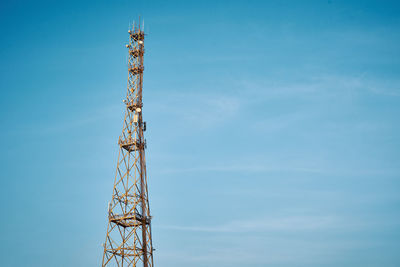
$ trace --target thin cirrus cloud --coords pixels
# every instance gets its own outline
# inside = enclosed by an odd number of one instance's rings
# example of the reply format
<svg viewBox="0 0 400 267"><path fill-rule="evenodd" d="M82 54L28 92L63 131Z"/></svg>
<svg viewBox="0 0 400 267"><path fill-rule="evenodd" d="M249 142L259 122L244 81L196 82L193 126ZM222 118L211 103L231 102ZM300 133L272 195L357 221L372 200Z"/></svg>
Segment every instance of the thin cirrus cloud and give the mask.
<svg viewBox="0 0 400 267"><path fill-rule="evenodd" d="M215 233L226 233L249 232L273 232L281 231L286 232L309 231L345 228L349 229L351 226L338 217L330 215L320 216L312 215L314 216L301 216L279 217L274 217L251 220L238 220L228 222L224 224L211 226L187 226L169 225L159 226L165 229L181 231L206 232Z"/></svg>
<svg viewBox="0 0 400 267"><path fill-rule="evenodd" d="M161 95L155 96L163 99L162 104L156 104L151 112L155 114L161 113L168 114L170 119L172 117L180 122L197 126L195 128L206 129L212 127L221 122L232 119L238 112L242 104L239 98L223 94L215 95L209 92L195 93L169 92L168 95Z"/></svg>
<svg viewBox="0 0 400 267"><path fill-rule="evenodd" d="M264 98L255 98L256 95L266 97L275 97L308 96L311 94L337 95L348 96L348 93L359 93L357 94L368 93L379 94L393 96L400 96L400 84L398 79L378 79L367 73L364 73L360 75L343 75L332 73L320 73L318 74L311 74L296 81L286 81L275 78L270 80L260 80L242 79L238 81L238 86L244 89L245 94L243 96L253 100L266 99Z"/></svg>

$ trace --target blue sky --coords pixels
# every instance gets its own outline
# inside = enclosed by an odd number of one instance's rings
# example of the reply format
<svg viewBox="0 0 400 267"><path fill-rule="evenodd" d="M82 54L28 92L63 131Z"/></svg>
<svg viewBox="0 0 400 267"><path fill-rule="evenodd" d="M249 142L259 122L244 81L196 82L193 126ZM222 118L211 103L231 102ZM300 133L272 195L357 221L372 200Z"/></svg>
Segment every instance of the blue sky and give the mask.
<svg viewBox="0 0 400 267"><path fill-rule="evenodd" d="M128 27L140 14L144 19L147 33L144 84L144 116L147 122L147 161L156 266L223 266L255 266L394 267L400 265L400 84L400 5L393 1L332 1L2 1L0 5L0 60L1 179L0 194L3 205L0 223L2 266L99 266L106 229L107 204L111 197L124 109L122 101L126 92Z"/></svg>

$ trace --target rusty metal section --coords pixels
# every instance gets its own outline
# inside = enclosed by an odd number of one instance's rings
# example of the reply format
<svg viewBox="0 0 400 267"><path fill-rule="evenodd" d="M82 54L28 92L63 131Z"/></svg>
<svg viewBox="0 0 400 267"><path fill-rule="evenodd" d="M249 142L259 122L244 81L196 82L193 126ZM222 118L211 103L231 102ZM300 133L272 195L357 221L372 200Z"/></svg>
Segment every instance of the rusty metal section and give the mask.
<svg viewBox="0 0 400 267"><path fill-rule="evenodd" d="M127 95L123 102L125 103L125 114L122 133L118 140L119 153L112 197L108 211L108 224L102 262L102 266L136 266L153 267L153 251L151 231L151 218L149 204L145 156L146 142L144 135L146 124L143 120L143 104L142 100L144 41L145 35L139 24L138 28L133 26L129 33L129 42L126 46L129 50Z"/></svg>

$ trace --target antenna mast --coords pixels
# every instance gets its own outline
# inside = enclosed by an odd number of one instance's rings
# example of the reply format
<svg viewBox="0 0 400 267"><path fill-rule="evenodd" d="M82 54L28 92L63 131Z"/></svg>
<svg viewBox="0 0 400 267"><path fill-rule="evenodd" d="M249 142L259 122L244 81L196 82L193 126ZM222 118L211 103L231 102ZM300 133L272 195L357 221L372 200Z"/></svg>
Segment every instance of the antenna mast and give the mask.
<svg viewBox="0 0 400 267"><path fill-rule="evenodd" d="M146 141L143 136L147 123L143 121L142 114L143 103L142 99L143 77L144 33L140 26L140 18L139 25L133 25L129 31L130 39L126 46L129 50L127 95L124 101L126 105L125 115L122 133L118 140L119 154L112 198L108 210L108 224L102 262L102 266L134 266L153 267L153 251L151 231L151 218L149 205L145 158Z"/></svg>

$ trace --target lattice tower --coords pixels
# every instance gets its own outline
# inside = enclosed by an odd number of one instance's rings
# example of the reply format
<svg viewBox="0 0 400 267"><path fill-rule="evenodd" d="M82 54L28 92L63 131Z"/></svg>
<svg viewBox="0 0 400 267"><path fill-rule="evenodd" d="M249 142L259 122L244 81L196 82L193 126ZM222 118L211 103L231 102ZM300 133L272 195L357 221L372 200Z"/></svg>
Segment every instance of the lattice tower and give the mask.
<svg viewBox="0 0 400 267"><path fill-rule="evenodd" d="M136 266L153 267L153 251L151 231L151 218L149 206L145 156L146 141L143 136L147 126L143 119L142 114L143 105L142 100L144 40L145 35L140 25L128 31L130 36L129 42L126 46L129 50L127 95L124 101L126 107L122 133L118 141L119 153L112 198L108 210L108 225L103 255L102 266Z"/></svg>

